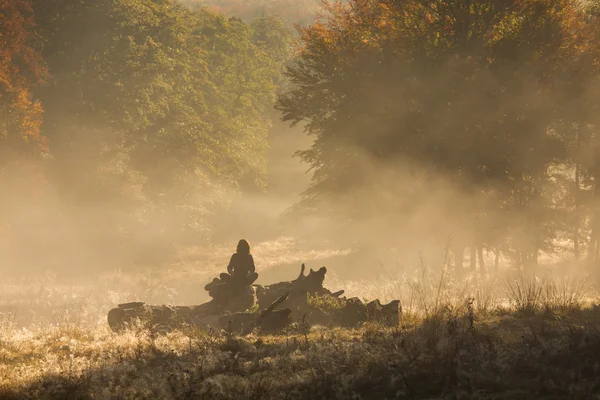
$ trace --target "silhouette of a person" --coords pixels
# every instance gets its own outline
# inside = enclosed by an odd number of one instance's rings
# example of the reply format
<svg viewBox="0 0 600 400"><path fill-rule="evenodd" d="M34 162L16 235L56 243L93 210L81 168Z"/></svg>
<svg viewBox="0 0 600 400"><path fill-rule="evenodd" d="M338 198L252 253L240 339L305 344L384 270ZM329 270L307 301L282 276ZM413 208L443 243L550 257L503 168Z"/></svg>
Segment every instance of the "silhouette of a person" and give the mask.
<svg viewBox="0 0 600 400"><path fill-rule="evenodd" d="M253 258L250 252L250 245L245 239L241 239L238 243L236 253L233 254L227 267L228 273L221 273L220 278L225 282L230 282L243 283L250 286L258 277L258 275L255 271L255 267Z"/></svg>

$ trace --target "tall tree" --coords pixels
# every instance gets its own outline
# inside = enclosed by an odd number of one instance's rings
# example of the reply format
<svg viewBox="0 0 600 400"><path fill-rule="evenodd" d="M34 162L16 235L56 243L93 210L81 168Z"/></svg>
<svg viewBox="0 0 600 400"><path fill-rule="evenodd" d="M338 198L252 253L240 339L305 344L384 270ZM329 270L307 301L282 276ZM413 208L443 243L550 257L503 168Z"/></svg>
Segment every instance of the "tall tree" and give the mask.
<svg viewBox="0 0 600 400"><path fill-rule="evenodd" d="M37 216L35 210L44 205L44 188L45 180L40 168L40 163L48 151L45 138L40 131L43 111L41 103L33 96L32 91L48 77L40 52L39 42L34 30L33 11L29 0L0 0L0 185L2 192L0 199L0 230L8 233L3 239L9 252L17 248L29 253L36 249L17 246L19 241L11 241L16 235L25 246L33 235L30 222L35 220Z"/></svg>
<svg viewBox="0 0 600 400"><path fill-rule="evenodd" d="M581 16L579 4L574 1L496 1L482 0L460 1L415 0L402 2L381 0L353 0L347 7L337 2L329 6L329 19L302 30L302 45L297 63L287 71L296 87L278 100L285 121L305 124L307 132L315 137L313 148L298 153L314 169L313 184L304 198L314 206L329 196L345 195L368 182L382 166L393 169L398 165L419 171L425 170L454 182L461 196L469 199L469 207L459 206L447 211L458 221L471 221L460 235L467 237L475 260L476 249L484 246L511 254L519 266L535 263L540 249L550 250L556 232L549 168L568 158L564 138L556 132L556 123L568 116L560 103L567 98L564 89L569 60L578 58L580 50L578 22ZM395 193L399 203L414 201L401 186Z"/></svg>
<svg viewBox="0 0 600 400"><path fill-rule="evenodd" d="M35 91L46 108L43 128L52 152L52 160L48 162L49 175L63 202L71 207L69 213L82 213L78 221L98 215L96 220L84 222L104 226L107 238L114 238L116 245L122 240L115 231L135 237L159 235L161 241L180 243L196 242L210 234L206 215L227 203L227 194L241 186L261 186L266 169L266 142L277 81L281 73L281 63L271 42L264 44L255 38L255 27L240 20L204 10L194 12L171 1L121 0L101 0L90 2L75 0L34 0L38 31L44 39L44 56L52 76L50 84Z"/></svg>

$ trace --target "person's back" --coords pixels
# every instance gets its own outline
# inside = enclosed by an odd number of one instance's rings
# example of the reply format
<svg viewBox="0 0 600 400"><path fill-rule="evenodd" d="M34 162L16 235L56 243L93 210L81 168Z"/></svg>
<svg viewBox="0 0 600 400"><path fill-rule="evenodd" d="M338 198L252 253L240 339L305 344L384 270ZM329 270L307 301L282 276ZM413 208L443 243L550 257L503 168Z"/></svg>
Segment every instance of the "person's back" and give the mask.
<svg viewBox="0 0 600 400"><path fill-rule="evenodd" d="M220 278L224 281L232 281L232 280L245 283L249 285L253 283L258 277L258 275L255 271L254 259L250 253L250 245L246 240L242 239L238 243L236 251L231 258L227 268L228 274L222 273Z"/></svg>
<svg viewBox="0 0 600 400"><path fill-rule="evenodd" d="M251 254L246 254L234 253L232 256L227 269L230 274L234 276L246 276L250 274L255 272L255 267L253 258Z"/></svg>

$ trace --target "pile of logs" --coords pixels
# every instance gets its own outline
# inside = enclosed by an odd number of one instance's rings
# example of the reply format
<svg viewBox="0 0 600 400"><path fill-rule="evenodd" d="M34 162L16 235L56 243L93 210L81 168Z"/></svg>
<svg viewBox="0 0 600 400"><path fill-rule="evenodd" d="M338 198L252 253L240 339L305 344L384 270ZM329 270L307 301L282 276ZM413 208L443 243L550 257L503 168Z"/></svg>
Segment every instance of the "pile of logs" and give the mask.
<svg viewBox="0 0 600 400"><path fill-rule="evenodd" d="M322 286L327 270L324 266L317 271L311 270L306 276L304 263L301 272L295 280L268 285L248 285L243 282L226 282L218 277L204 287L213 300L198 306L184 306L148 305L142 302L121 304L108 312L108 323L113 331L120 332L135 324L155 330L170 330L188 326L194 326L202 328L225 329L229 331L248 333L255 329L262 331L277 331L285 328L295 321L330 326L356 327L365 322L369 321L391 326L398 325L401 312L398 300L383 305L377 300L366 303L357 298L348 299L342 296L345 291L332 292ZM323 307L318 304L326 304L334 306ZM284 302L286 308L278 309Z"/></svg>

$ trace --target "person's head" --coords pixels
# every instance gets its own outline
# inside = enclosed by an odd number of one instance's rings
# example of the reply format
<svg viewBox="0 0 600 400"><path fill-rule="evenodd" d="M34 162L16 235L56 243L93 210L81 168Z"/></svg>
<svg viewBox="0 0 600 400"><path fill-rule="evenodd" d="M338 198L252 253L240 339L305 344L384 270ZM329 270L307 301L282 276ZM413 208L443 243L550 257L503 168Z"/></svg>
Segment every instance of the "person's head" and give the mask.
<svg viewBox="0 0 600 400"><path fill-rule="evenodd" d="M236 252L239 254L250 254L250 246L247 240L243 239L242 239L238 242Z"/></svg>

